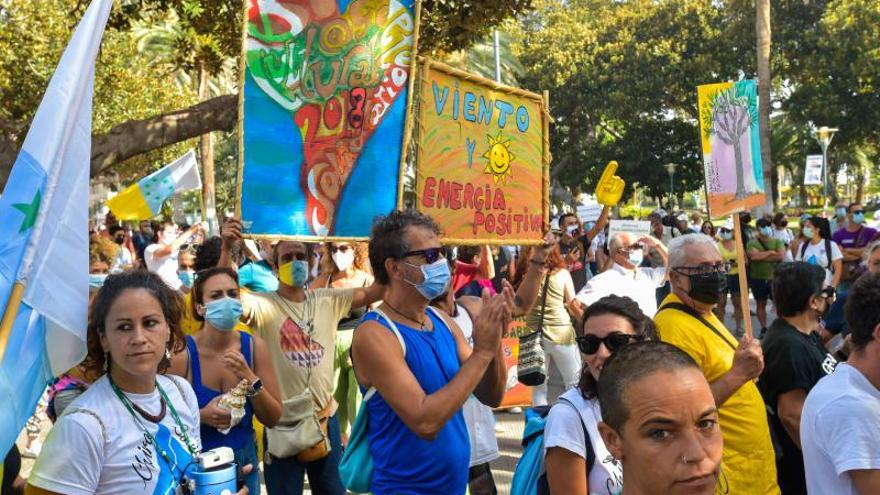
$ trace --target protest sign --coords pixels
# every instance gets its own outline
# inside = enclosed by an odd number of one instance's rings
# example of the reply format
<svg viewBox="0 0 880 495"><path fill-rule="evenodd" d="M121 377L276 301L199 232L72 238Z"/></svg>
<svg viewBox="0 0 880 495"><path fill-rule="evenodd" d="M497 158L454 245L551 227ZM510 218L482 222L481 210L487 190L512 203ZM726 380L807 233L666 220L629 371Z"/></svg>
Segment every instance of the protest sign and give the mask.
<svg viewBox="0 0 880 495"><path fill-rule="evenodd" d="M425 58L419 69L419 108L417 126L416 207L436 220L444 233L444 241L459 244L540 244L549 225L549 144L547 103L540 95L501 85Z"/></svg>
<svg viewBox="0 0 880 495"><path fill-rule="evenodd" d="M576 211L578 218L581 222L596 222L601 214L604 206L599 204L595 204L589 205L581 204L577 206Z"/></svg>
<svg viewBox="0 0 880 495"><path fill-rule="evenodd" d="M609 225L609 238L617 233L630 233L637 239L650 235L651 221L621 220L610 220Z"/></svg>
<svg viewBox="0 0 880 495"><path fill-rule="evenodd" d="M823 160L823 155L808 155L806 158L806 164L804 181L804 185L822 185Z"/></svg>
<svg viewBox="0 0 880 495"><path fill-rule="evenodd" d="M401 155L403 151L409 92L408 83L418 35L418 0L332 0L296 9L283 0L248 0L243 50L241 121L241 157L237 208L247 234L308 240L367 238L374 216L391 212L398 205Z"/></svg>
<svg viewBox="0 0 880 495"><path fill-rule="evenodd" d="M713 216L719 217L765 204L763 175L758 120L756 84L754 80L746 80L733 83L728 82L698 86L698 104L700 120L703 160L709 207Z"/></svg>

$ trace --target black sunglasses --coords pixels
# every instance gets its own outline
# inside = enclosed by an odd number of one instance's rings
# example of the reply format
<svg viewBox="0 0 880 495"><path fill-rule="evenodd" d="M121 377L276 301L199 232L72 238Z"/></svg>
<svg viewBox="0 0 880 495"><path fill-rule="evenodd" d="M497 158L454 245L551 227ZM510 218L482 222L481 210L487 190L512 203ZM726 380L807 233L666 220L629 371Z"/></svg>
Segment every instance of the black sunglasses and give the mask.
<svg viewBox="0 0 880 495"><path fill-rule="evenodd" d="M347 253L351 248L352 250L351 246L347 245L343 245L341 246L334 246L330 247L330 251L332 254L336 254L338 252Z"/></svg>
<svg viewBox="0 0 880 495"><path fill-rule="evenodd" d="M855 215L858 214L864 214L865 212L865 210L856 210L851 213Z"/></svg>
<svg viewBox="0 0 880 495"><path fill-rule="evenodd" d="M592 355L599 351L600 344L604 343L609 352L614 353L629 343L642 340L640 336L618 332L614 332L604 337L599 337L589 334L575 338L579 348L584 354Z"/></svg>
<svg viewBox="0 0 880 495"><path fill-rule="evenodd" d="M399 258L401 259L413 256L423 256L429 265L437 261L438 259L446 257L446 252L445 248L441 247L439 248L430 248L422 250L412 251L406 253Z"/></svg>

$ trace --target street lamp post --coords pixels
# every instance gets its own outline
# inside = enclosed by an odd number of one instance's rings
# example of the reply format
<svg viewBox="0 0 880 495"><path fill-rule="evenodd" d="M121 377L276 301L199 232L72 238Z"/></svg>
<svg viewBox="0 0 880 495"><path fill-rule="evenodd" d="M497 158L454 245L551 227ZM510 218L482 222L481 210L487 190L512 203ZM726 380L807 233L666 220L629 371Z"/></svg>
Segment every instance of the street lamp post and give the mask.
<svg viewBox="0 0 880 495"><path fill-rule="evenodd" d="M669 207L671 211L673 208L674 186L674 174L678 164L670 163L666 163L665 167L670 177Z"/></svg>
<svg viewBox="0 0 880 495"><path fill-rule="evenodd" d="M823 190L824 202L823 209L827 209L829 200L828 191L828 173L827 150L833 137L834 133L838 131L838 128L830 128L826 126L822 126L812 131L813 138L821 145L823 157Z"/></svg>

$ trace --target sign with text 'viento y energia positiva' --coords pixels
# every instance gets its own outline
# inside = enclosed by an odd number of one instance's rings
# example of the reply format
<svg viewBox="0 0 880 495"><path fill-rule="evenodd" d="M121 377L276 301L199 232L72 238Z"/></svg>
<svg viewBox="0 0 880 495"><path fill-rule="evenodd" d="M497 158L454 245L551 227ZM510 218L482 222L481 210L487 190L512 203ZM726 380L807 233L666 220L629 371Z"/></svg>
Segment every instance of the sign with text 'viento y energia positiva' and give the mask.
<svg viewBox="0 0 880 495"><path fill-rule="evenodd" d="M419 107L417 127L416 204L419 210L433 217L440 225L446 242L460 244L531 244L541 242L548 227L548 177L549 157L547 129L549 116L543 96L502 85L430 60L424 60L419 66Z"/></svg>

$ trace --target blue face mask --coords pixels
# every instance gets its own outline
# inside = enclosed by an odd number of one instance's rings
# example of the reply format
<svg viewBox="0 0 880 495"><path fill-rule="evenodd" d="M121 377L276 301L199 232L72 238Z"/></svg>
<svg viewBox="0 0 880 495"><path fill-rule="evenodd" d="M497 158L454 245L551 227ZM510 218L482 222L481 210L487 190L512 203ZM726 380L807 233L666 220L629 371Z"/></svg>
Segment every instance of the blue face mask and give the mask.
<svg viewBox="0 0 880 495"><path fill-rule="evenodd" d="M89 273L89 284L90 290L98 290L103 286L106 279L108 275L99 273L95 274Z"/></svg>
<svg viewBox="0 0 880 495"><path fill-rule="evenodd" d="M768 226L767 227L763 227L760 229L760 233L763 235L768 237L772 235L772 228Z"/></svg>
<svg viewBox="0 0 880 495"><path fill-rule="evenodd" d="M865 215L862 213L858 213L853 215L853 221L857 224L861 224L863 223L865 219Z"/></svg>
<svg viewBox="0 0 880 495"><path fill-rule="evenodd" d="M837 208L836 212L838 217L845 217L847 212L846 213L846 208L840 207L842 208Z"/></svg>
<svg viewBox="0 0 880 495"><path fill-rule="evenodd" d="M448 288L451 277L449 266L446 258L441 258L434 262L435 263L420 266L424 279L423 283L417 284L407 281L409 283L414 286L419 293L428 301L432 301L444 293ZM407 263L405 263L411 266L417 266Z"/></svg>
<svg viewBox="0 0 880 495"><path fill-rule="evenodd" d="M238 299L228 298L211 301L206 306L205 320L212 326L221 331L229 331L233 329L241 318L243 312L241 303Z"/></svg>
<svg viewBox="0 0 880 495"><path fill-rule="evenodd" d="M629 252L629 262L637 267L641 265L643 261L644 257L644 253L642 249L635 249Z"/></svg>
<svg viewBox="0 0 880 495"><path fill-rule="evenodd" d="M803 227L802 232L805 237L809 239L813 239L814 232L812 227Z"/></svg>
<svg viewBox="0 0 880 495"><path fill-rule="evenodd" d="M190 270L186 270L184 271L178 272L178 277L185 287L191 288L194 282L194 272Z"/></svg>
<svg viewBox="0 0 880 495"><path fill-rule="evenodd" d="M719 237L723 240L729 240L733 239L733 233L729 232L721 232L720 234L719 232Z"/></svg>

